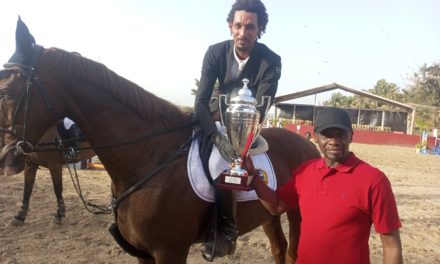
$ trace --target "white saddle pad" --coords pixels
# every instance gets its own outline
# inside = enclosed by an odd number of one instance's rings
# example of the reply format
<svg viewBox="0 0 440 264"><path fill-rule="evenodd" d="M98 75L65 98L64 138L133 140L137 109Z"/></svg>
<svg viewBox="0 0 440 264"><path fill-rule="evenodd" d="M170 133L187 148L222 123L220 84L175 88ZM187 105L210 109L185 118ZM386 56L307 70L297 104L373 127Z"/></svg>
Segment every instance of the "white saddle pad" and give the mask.
<svg viewBox="0 0 440 264"><path fill-rule="evenodd" d="M199 143L197 139L192 142L188 158L187 168L190 181L194 191L201 199L210 202L214 202L214 188L209 182L204 172L201 160L199 156ZM275 174L271 163L266 153L251 156L255 168L263 170L263 173L265 177L265 181L271 189L275 189L277 185ZM215 179L225 170L229 168L229 163L222 158L221 155L214 144L211 156L209 160L209 168L211 176ZM249 201L258 199L255 191L241 191L235 190L237 201Z"/></svg>

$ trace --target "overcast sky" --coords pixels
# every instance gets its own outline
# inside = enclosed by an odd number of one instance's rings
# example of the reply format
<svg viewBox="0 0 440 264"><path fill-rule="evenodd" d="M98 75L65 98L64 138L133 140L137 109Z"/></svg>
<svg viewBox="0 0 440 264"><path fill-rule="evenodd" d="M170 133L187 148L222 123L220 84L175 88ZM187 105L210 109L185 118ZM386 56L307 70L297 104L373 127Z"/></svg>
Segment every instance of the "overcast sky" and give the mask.
<svg viewBox="0 0 440 264"><path fill-rule="evenodd" d="M190 93L191 88L195 88L194 79L199 79L203 56L208 45L231 38L225 19L234 0L178 0L160 1L138 0L79 0L75 1L33 0L3 1L0 19L0 59L4 64L15 50L15 31L18 14L27 25L38 43L45 47L55 47L80 53L84 56L102 63L120 75L138 84L147 90L176 104L192 106L194 98ZM408 85L407 76L415 72L424 64L440 63L440 0L372 0L368 1L344 0L311 0L307 1L293 0L265 0L265 4L269 14L269 21L266 33L260 40L281 56L283 67L277 95L283 95L336 82L342 85L361 90L372 88L380 78L404 88ZM306 98L295 102L313 103L313 99ZM321 95L322 100L329 95Z"/></svg>

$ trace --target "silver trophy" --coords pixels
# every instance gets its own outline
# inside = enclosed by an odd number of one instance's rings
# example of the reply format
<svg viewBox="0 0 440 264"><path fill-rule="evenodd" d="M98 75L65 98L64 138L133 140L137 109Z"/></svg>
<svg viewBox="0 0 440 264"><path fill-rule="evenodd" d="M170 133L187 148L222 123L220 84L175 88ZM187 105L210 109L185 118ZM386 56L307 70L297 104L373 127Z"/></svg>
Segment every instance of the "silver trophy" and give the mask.
<svg viewBox="0 0 440 264"><path fill-rule="evenodd" d="M264 113L265 117L270 107L271 96L263 96L259 105L254 97L248 87L249 79L243 79L243 87L238 91L238 95L228 101L227 95L220 95L219 100L219 107L222 125L225 129L228 139L237 154L229 169L221 174L217 183L218 186L223 188L243 190L251 190L250 184L254 175L250 175L243 167L243 159L247 154L250 148L256 139L261 129L263 122L260 123L260 111L256 108L266 105ZM223 112L224 105L229 107Z"/></svg>

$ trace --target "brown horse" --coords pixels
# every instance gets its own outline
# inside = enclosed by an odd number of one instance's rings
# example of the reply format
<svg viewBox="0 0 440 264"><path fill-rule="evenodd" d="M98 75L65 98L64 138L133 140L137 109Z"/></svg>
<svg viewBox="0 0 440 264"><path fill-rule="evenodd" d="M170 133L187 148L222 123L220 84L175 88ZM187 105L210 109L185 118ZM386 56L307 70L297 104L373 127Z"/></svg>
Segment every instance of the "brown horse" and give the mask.
<svg viewBox="0 0 440 264"><path fill-rule="evenodd" d="M210 219L212 204L199 198L193 191L187 175L187 151L186 144L192 136L191 116L182 112L178 107L144 90L135 84L119 76L101 64L77 55L55 48L46 49L34 44L34 39L23 22L19 19L16 36L17 48L6 69L0 72L1 118L0 123L5 131L3 157L9 157L8 152L13 151L15 145L20 150L26 151L62 116L70 117L78 124L108 172L112 182L111 190L117 200L114 204L115 220L119 228L120 238L124 239L123 245L142 254L137 256L140 263L185 263L191 245L203 241L205 229ZM291 263L296 256L297 221L293 221L295 214L292 210L288 212L290 231L289 249L282 231L279 216L273 216L257 201L240 202L237 209L238 227L241 235L261 225L270 239L272 253L276 263ZM260 133L268 141L270 149L268 153L273 165L279 186L287 181L292 170L306 160L319 157L318 151L302 137L284 129L273 128L264 130ZM32 107L33 111L26 111L26 106Z"/></svg>
<svg viewBox="0 0 440 264"><path fill-rule="evenodd" d="M32 152L25 156L24 177L24 183L22 204L19 212L14 217L12 220L12 224L17 226L23 224L28 214L30 200L37 173L37 169L41 166L49 169L57 202L57 210L54 221L55 223L60 224L65 216L65 206L63 196L63 192L62 171L63 165L67 164L67 160L62 150L54 150L56 147L55 143L60 141L61 138L55 125L48 130L40 140L41 144L45 144L47 147L41 147L41 150L53 150L49 151ZM91 150L87 150L85 151L80 151L76 160L71 162L77 162L82 160L89 159L96 154ZM5 164L3 171L5 175L10 175L15 174L15 169L9 164ZM81 142L79 147L86 148L91 146L86 142Z"/></svg>

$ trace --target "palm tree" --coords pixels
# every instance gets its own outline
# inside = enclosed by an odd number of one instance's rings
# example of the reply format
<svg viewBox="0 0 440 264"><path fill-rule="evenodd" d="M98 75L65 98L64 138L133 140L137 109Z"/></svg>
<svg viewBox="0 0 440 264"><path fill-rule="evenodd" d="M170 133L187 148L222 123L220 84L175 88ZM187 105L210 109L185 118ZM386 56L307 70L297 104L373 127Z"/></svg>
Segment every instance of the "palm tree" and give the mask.
<svg viewBox="0 0 440 264"><path fill-rule="evenodd" d="M192 88L191 91L191 95L192 95L196 96L197 94L198 89L200 86L200 80L196 79L195 80L195 84L196 88ZM216 94L218 89L219 89L220 83L219 85L218 79L214 85L213 94Z"/></svg>

